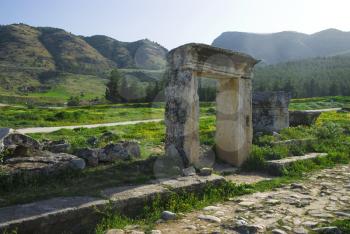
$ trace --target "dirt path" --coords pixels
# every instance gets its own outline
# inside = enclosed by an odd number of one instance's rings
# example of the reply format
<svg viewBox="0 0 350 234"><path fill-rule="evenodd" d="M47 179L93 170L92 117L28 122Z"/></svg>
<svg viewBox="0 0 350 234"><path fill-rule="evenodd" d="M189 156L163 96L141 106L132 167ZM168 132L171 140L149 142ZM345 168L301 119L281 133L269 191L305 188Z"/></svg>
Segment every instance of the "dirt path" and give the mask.
<svg viewBox="0 0 350 234"><path fill-rule="evenodd" d="M152 119L148 120L145 120L129 121L110 123L95 124L85 125L68 126L48 127L38 127L28 128L16 129L16 131L22 134L35 133L48 133L56 131L63 129L68 129L85 128L89 128L106 127L115 126L126 125L130 125L142 123L159 122L163 120L164 119Z"/></svg>
<svg viewBox="0 0 350 234"><path fill-rule="evenodd" d="M350 165L343 165L332 169L328 169L317 172L309 177L307 180L300 184L291 184L275 190L267 192L248 195L235 198L230 201L207 207L202 210L190 213L185 215L179 220L166 222L158 224L155 229L159 230L163 233L173 234L184 233L254 233L258 232L269 233L274 230L272 233L307 233L316 226L322 223L326 224L334 219L344 219L350 217Z"/></svg>

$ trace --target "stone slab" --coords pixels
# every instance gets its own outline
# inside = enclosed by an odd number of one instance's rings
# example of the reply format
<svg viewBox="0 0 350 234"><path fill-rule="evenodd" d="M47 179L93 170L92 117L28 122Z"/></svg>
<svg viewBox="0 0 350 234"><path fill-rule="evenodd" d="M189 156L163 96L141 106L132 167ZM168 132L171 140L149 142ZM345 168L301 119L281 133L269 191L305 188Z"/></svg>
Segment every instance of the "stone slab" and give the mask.
<svg viewBox="0 0 350 234"><path fill-rule="evenodd" d="M60 233L68 229L71 233L87 232L92 229L99 219L99 215L94 208L102 208L108 204L108 200L102 200L98 198L88 197L61 197L42 201L35 202L27 204L11 206L11 207L0 208L0 232L17 229L17 233Z"/></svg>
<svg viewBox="0 0 350 234"><path fill-rule="evenodd" d="M200 192L201 188L208 184L214 185L222 182L225 181L224 177L216 175L204 176L200 176L194 175L196 176L180 177L176 179L164 180L160 182L160 185L169 189L172 191L178 192L182 191L191 192Z"/></svg>
<svg viewBox="0 0 350 234"><path fill-rule="evenodd" d="M280 175L282 172L283 168L284 168L291 165L296 162L300 161L311 160L318 158L327 156L327 154L325 153L310 153L302 156L298 156L288 157L283 159L277 160L273 160L267 161L267 172L274 175Z"/></svg>
<svg viewBox="0 0 350 234"><path fill-rule="evenodd" d="M88 197L62 197L20 205L0 208L0 233L16 229L18 234L25 233L39 233L44 234L65 233L92 233L97 223L101 221L102 217L101 211L112 208L115 211L120 212L125 215L133 216L138 214L146 205L151 203L155 199L159 197L163 199L167 197L172 192L187 191L201 192L201 188L208 183L214 185L225 180L222 176L212 175L203 177L199 176L193 176L157 181L153 181L153 184L139 185L134 185L111 188L103 190L101 193L102 198Z"/></svg>

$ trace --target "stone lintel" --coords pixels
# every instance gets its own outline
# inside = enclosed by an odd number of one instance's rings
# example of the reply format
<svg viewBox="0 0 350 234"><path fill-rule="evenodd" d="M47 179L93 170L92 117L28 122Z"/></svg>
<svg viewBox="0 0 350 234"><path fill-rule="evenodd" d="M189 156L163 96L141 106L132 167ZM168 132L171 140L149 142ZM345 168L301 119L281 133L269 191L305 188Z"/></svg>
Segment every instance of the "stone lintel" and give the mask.
<svg viewBox="0 0 350 234"><path fill-rule="evenodd" d="M203 44L191 43L179 47L169 52L168 57L168 65L170 69L175 69L190 70L194 71L197 76L216 79L229 79L246 78L250 79L252 76L252 67L259 62L259 61L248 55L210 46Z"/></svg>

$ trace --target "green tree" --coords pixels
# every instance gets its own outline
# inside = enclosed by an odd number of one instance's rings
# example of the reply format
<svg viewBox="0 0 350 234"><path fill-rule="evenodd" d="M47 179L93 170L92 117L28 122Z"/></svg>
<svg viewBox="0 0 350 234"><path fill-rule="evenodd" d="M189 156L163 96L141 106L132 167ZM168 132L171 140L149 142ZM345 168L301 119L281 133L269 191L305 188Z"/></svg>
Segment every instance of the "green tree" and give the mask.
<svg viewBox="0 0 350 234"><path fill-rule="evenodd" d="M123 78L121 74L117 71L119 70L113 70L110 75L109 79L110 79L108 83L107 84L105 95L105 98L113 103L117 103L121 101L122 101L121 95L120 94L120 90L119 88L121 79Z"/></svg>

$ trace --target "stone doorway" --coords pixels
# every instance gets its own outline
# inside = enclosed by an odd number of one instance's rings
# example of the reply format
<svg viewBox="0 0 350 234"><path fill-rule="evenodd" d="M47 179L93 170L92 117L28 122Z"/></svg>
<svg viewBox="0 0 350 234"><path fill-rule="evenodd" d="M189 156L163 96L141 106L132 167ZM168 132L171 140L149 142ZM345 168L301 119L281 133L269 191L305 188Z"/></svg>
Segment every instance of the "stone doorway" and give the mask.
<svg viewBox="0 0 350 234"><path fill-rule="evenodd" d="M200 145L199 136L199 113L198 78L203 77L217 79L216 118L216 133L215 140L217 157L230 164L236 166L240 166L249 155L251 149L253 132L252 119L252 86L251 82L252 74L252 69L258 61L247 55L213 47L202 44L186 44L175 49L169 52L168 59L167 78L167 85L165 93L166 99L165 121L166 129L165 150L167 156L178 157L182 159L184 166L195 165L199 158L199 149Z"/></svg>

